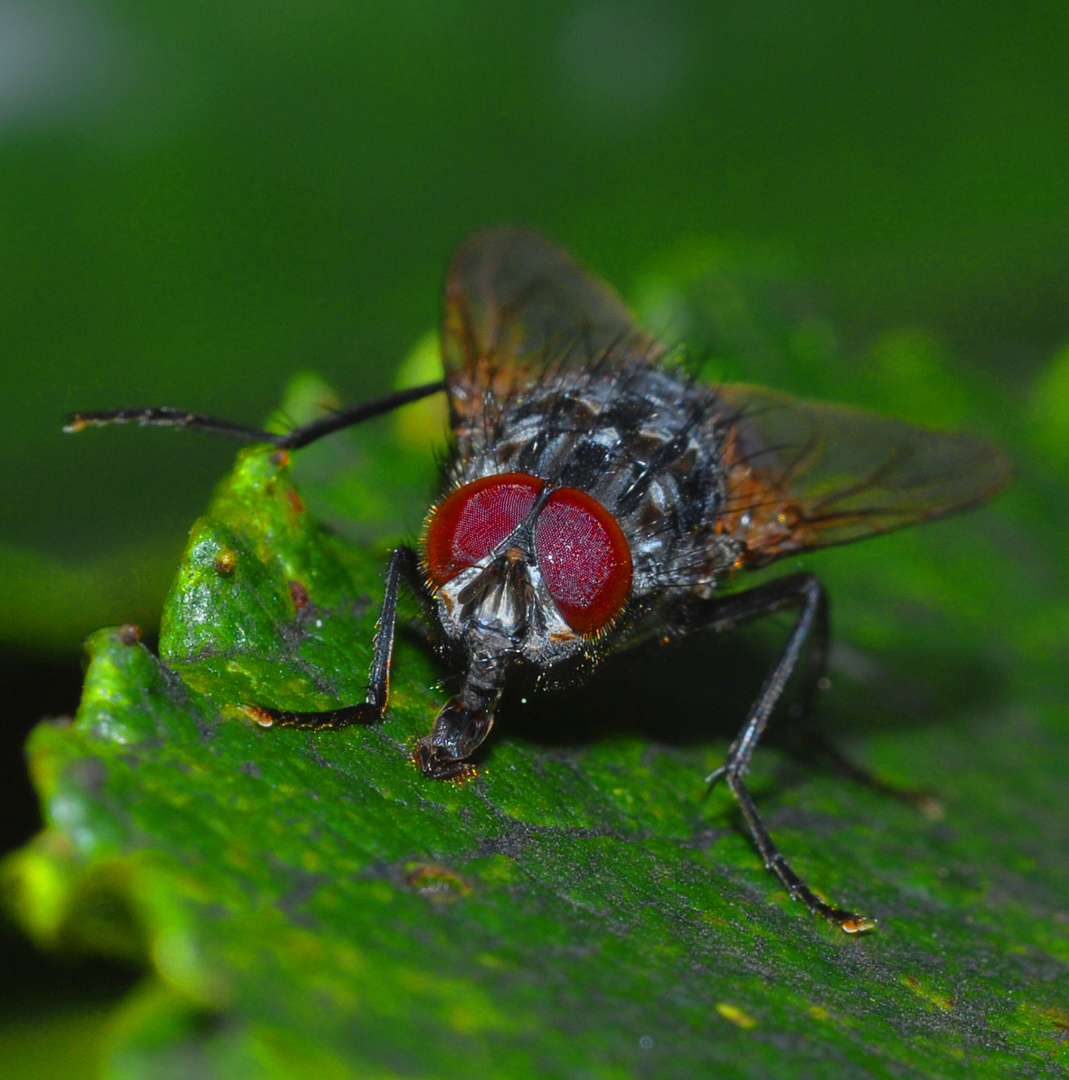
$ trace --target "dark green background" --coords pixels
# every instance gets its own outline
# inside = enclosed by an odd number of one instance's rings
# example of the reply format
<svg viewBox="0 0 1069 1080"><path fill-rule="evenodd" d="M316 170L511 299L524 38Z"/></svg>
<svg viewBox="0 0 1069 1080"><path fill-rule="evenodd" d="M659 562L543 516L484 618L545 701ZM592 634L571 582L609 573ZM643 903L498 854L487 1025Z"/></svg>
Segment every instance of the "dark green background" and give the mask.
<svg viewBox="0 0 1069 1080"><path fill-rule="evenodd" d="M852 355L885 331L916 326L941 339L953 363L1002 397L997 431L965 401L952 410L956 422L980 427L1012 449L1036 527L1035 547L1006 558L1038 558L1064 538L1044 528L1036 507L1063 496L1069 385L1051 359L1069 336L1069 12L1063 4L826 4L804 10L771 3L315 3L5 4L0 9L0 340L4 363L0 637L6 702L4 847L22 842L36 827L17 746L37 715L74 709L81 637L100 624L130 620L151 626L191 522L233 457L229 444L162 432L104 431L69 439L58 433L63 413L76 408L168 402L256 423L274 406L295 369L318 369L349 399L390 385L395 364L436 318L442 268L454 242L472 227L504 219L533 224L560 240L628 294L669 251L693 239L725 237L740 250L781 252ZM937 380L884 403L919 420L947 415ZM83 976L44 973L3 986L6 1001L47 998ZM781 371L783 389L827 393L837 372ZM880 372L849 364L843 386L881 403ZM92 970L83 985L113 976Z"/></svg>

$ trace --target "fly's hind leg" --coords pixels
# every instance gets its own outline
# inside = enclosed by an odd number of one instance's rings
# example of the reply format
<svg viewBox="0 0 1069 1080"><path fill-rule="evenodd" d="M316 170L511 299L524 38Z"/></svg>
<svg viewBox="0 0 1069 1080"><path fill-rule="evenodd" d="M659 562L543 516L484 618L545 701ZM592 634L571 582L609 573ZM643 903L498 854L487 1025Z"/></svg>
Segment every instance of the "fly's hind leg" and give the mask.
<svg viewBox="0 0 1069 1080"><path fill-rule="evenodd" d="M888 782L846 754L807 718L802 720L797 729L796 736L800 751L852 781L882 795L890 797L914 807L930 820L935 821L941 819L945 813L943 804L939 797L931 791L922 788L901 786Z"/></svg>
<svg viewBox="0 0 1069 1080"><path fill-rule="evenodd" d="M828 639L828 610L825 590L816 576L801 572L739 594L710 602L704 613L703 628L719 631L788 608L801 609L779 659L767 677L741 730L731 745L723 764L706 779L711 786L723 779L736 799L751 836L766 866L779 878L792 898L802 901L810 910L852 933L872 928L874 921L828 904L815 895L778 850L760 816L744 778L770 716L808 643L809 657L802 702L813 696L823 677Z"/></svg>

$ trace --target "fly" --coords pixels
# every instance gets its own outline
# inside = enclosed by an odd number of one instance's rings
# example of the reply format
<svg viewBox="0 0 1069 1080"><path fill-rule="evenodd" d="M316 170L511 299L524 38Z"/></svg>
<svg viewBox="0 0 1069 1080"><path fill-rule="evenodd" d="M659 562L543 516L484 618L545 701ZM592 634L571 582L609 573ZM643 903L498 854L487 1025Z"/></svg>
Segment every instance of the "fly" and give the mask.
<svg viewBox="0 0 1069 1080"><path fill-rule="evenodd" d="M829 605L820 580L802 571L744 591L723 594L735 575L787 556L863 538L973 507L998 491L1010 476L1007 460L984 440L959 432L938 432L839 405L802 401L752 385L700 385L638 326L616 293L539 235L501 226L474 234L455 253L447 276L441 334L445 379L372 400L280 435L166 407L75 414L65 430L117 423L189 427L295 450L335 431L443 390L448 395L452 443L439 498L426 515L418 549L398 545L389 559L365 702L324 712L294 712L248 705L245 712L260 723L326 728L378 721L386 710L400 585L410 587L460 668L463 684L415 747L414 760L428 779L463 779L475 774L470 759L490 731L504 687L519 667L542 674L589 671L601 657L654 632L669 636L725 630L784 609L797 611L795 623L723 763L707 780L725 783L735 796L759 854L793 897L849 933L869 929L873 921L827 903L812 892L774 845L744 781L754 752L790 676L806 650L805 697L810 697L824 677Z"/></svg>

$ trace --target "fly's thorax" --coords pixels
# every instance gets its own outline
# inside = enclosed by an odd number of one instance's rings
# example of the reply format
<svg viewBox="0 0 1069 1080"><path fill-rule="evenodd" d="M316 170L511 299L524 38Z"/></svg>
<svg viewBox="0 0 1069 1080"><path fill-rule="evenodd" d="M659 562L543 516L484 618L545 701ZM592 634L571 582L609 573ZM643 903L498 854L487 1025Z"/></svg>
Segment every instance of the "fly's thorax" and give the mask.
<svg viewBox="0 0 1069 1080"><path fill-rule="evenodd" d="M737 559L736 541L717 526L727 498L722 453L727 431L723 404L711 389L694 385L683 373L642 364L615 367L607 364L555 373L550 368L541 381L510 396L485 401L477 422L458 421L456 452L448 477L457 485L512 470L541 478L549 485L579 489L598 502L618 524L626 540L633 566L631 597L652 609L684 590L707 595Z"/></svg>

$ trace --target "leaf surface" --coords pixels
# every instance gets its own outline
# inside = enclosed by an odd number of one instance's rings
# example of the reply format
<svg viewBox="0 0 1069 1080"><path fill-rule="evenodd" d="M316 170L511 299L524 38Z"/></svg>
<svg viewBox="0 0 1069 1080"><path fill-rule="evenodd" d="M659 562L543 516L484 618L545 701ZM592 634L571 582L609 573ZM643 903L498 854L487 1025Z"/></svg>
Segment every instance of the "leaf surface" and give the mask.
<svg viewBox="0 0 1069 1080"><path fill-rule="evenodd" d="M865 757L893 779L935 787L949 811L941 822L842 778L800 765L773 746L759 752L752 782L775 838L816 889L881 921L875 933L851 938L807 915L761 867L723 790L703 800L702 777L717 765L768 660L771 636L640 649L609 661L585 688L508 700L475 780L465 785L427 781L409 760L446 695L436 684L447 675L416 632L400 634L389 712L380 725L314 733L252 726L235 707L245 702L318 709L362 697L381 588L383 553L323 531L304 503L335 507L346 501L321 476L294 489L286 457L260 446L245 451L192 535L164 614L158 659L125 627L92 636L84 696L74 723L45 722L33 734L29 754L50 827L4 867L10 907L36 940L140 960L154 973L117 1019L107 1066L114 1077L350 1076L846 1076L1011 1077L1061 1075L1069 1019L1069 888L1062 800L1064 727L1056 696L1035 691L1056 671L1055 634L1007 597L1043 588L1043 567L995 575L995 554L1014 527L993 512L810 560L827 578L847 628L822 712L833 728L863 733ZM384 436L343 452L381 457L367 465L402 476L393 511L429 476ZM991 607L1006 610L1002 633L989 639Z"/></svg>

